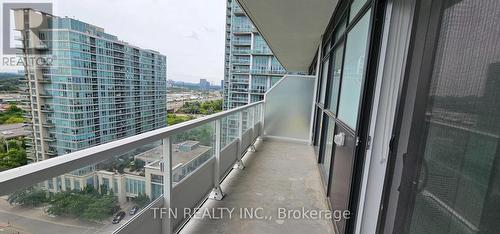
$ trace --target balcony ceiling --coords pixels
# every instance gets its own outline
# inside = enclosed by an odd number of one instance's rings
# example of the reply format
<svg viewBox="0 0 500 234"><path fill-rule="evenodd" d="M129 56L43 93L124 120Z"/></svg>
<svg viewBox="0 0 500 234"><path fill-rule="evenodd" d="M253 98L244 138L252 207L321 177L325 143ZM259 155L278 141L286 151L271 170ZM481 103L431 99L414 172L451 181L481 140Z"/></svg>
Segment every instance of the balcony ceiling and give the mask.
<svg viewBox="0 0 500 234"><path fill-rule="evenodd" d="M327 25L339 0L316 0L312 1L298 0L238 0L242 8L250 18L281 63L288 71L299 72L306 72L314 56L322 35Z"/></svg>

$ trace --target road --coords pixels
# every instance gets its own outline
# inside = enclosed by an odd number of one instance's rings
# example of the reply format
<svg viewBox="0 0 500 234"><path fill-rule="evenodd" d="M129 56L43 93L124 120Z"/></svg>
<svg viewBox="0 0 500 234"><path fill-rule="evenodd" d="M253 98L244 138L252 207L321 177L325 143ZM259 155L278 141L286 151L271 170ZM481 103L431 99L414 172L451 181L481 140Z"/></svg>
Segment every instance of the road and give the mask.
<svg viewBox="0 0 500 234"><path fill-rule="evenodd" d="M8 204L4 199L0 198L0 234L9 234L13 233L26 234L34 233L39 234L70 233L111 233L118 228L122 224L133 217L128 214L129 209L134 205L130 203L121 204L126 214L125 218L118 224L111 224L112 217L109 218L101 223L90 222L73 218L63 217L51 217L45 214L41 208L36 208L32 209L28 208L22 208L8 205Z"/></svg>
<svg viewBox="0 0 500 234"><path fill-rule="evenodd" d="M14 230L22 234L34 233L41 234L68 233L99 233L99 228L87 226L83 226L64 224L41 219L37 219L32 217L26 217L11 213L10 212L0 211L0 222L2 227L7 226L9 227L5 228L5 233L11 233L6 230Z"/></svg>

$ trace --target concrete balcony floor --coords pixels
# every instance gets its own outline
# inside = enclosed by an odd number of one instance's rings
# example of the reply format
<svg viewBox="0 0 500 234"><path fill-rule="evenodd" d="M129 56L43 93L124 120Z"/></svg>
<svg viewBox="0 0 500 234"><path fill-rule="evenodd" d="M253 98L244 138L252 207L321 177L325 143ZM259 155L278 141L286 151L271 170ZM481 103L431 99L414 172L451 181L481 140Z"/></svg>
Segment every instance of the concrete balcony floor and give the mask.
<svg viewBox="0 0 500 234"><path fill-rule="evenodd" d="M258 141L256 152L247 154L243 159L245 166L245 170L233 170L224 181L221 186L226 195L221 201L207 200L200 210L207 209L216 213L210 217L201 214L193 217L179 233L291 233L334 233L332 222L327 219L278 219L278 208L292 209L321 210L327 210L328 208L315 157L313 147L308 145L270 140ZM256 213L260 216L272 217L269 219L254 219L240 217L240 208L263 208ZM230 219L229 212L222 211L218 208L234 208Z"/></svg>

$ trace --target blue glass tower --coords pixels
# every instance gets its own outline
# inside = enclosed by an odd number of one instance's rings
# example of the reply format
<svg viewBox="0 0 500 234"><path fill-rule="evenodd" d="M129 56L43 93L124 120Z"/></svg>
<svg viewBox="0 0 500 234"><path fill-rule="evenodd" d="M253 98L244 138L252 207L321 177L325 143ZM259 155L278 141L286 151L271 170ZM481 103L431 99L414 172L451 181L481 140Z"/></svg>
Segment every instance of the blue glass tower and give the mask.
<svg viewBox="0 0 500 234"><path fill-rule="evenodd" d="M224 109L229 109L245 105L249 103L262 100L266 91L275 83L282 78L286 71L281 65L271 51L269 47L235 0L227 0L226 19L225 75L224 78Z"/></svg>
<svg viewBox="0 0 500 234"><path fill-rule="evenodd" d="M23 36L23 54L25 58L32 57L46 58L50 63L39 64L35 63L25 65L27 86L26 93L31 108L30 119L31 129L33 133L31 157L36 161L76 151L166 126L166 57L156 51L143 49L119 40L116 36L105 33L104 29L75 19L58 17L27 9L16 11L16 26ZM31 22L37 22L41 15L41 24L35 25Z"/></svg>

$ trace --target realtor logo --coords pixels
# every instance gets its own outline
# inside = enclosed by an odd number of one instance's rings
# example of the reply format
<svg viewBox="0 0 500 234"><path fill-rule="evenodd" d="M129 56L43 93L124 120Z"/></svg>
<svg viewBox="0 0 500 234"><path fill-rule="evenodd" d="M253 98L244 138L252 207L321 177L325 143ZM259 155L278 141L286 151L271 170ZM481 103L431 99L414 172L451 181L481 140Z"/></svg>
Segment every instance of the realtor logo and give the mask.
<svg viewBox="0 0 500 234"><path fill-rule="evenodd" d="M2 36L3 34L2 41L2 47L4 55L14 55L19 51L15 47L11 47L11 34L13 30L11 27L11 18L12 10L16 9L29 8L40 11L45 12L52 15L52 3L2 3Z"/></svg>

